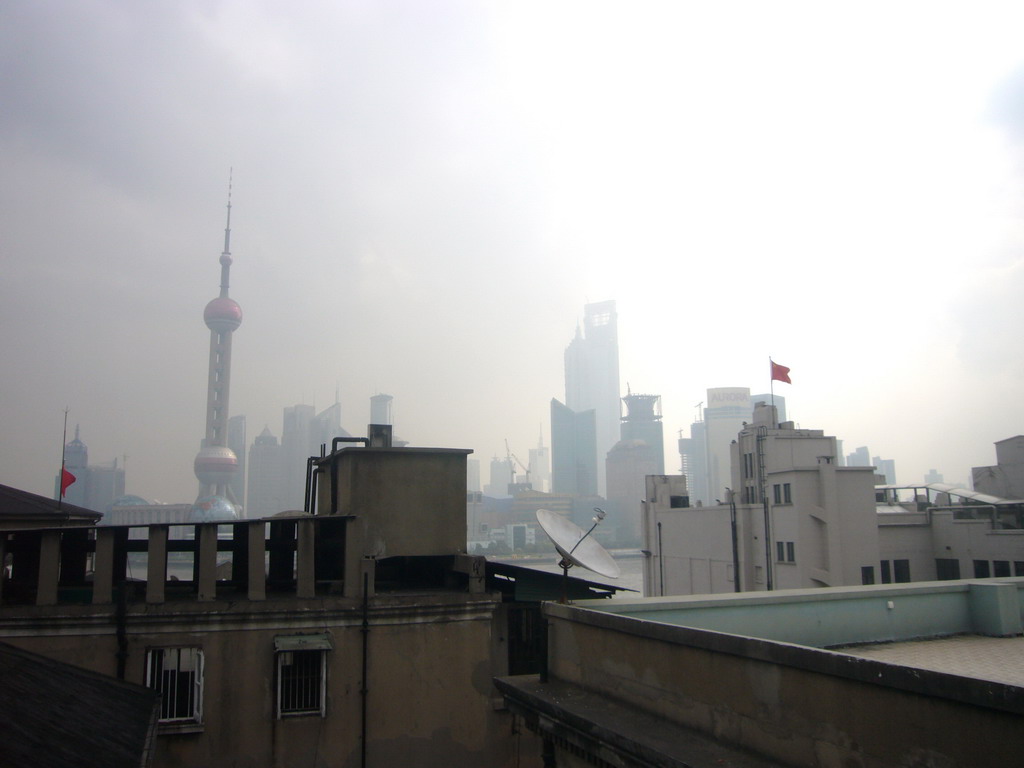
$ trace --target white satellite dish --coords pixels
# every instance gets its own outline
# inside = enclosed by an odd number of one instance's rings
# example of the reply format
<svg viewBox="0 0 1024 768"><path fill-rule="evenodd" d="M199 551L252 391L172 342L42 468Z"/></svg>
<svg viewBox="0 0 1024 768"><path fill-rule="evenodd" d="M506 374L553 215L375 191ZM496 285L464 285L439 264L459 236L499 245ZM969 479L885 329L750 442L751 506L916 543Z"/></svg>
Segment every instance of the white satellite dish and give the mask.
<svg viewBox="0 0 1024 768"><path fill-rule="evenodd" d="M589 535L604 517L603 510L595 508L594 525L586 532L565 517L544 509L537 509L536 516L539 524L554 544L562 558L561 565L566 576L569 567L576 565L587 569L607 578L618 578L621 574L620 568L605 548Z"/></svg>

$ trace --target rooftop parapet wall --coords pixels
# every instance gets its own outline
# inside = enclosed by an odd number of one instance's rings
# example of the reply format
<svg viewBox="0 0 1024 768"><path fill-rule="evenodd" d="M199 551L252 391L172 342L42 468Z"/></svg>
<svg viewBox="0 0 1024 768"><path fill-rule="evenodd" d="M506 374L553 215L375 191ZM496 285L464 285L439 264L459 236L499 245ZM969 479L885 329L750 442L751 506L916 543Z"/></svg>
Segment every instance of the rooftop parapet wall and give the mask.
<svg viewBox="0 0 1024 768"><path fill-rule="evenodd" d="M550 621L548 679L665 719L669 724L692 728L787 766L968 766L1017 764L1024 742L1020 719L1024 712L1024 689L1011 685L905 667L816 648L617 615L627 601L606 601L598 611L590 602L573 605L545 604L545 612ZM645 613L650 620L657 615L657 606ZM752 615L751 627L764 615Z"/></svg>
<svg viewBox="0 0 1024 768"><path fill-rule="evenodd" d="M107 604L114 602L122 583L126 600L157 604L175 600L211 601L220 598L265 600L269 591L308 599L341 583L343 574L345 528L349 518L317 518L306 516L229 523L206 523L188 527L163 525L9 531L0 536L0 555L11 554L11 565L0 586L0 605L24 604L55 605L68 603ZM186 530L193 534L187 538L172 537L171 533Z"/></svg>
<svg viewBox="0 0 1024 768"><path fill-rule="evenodd" d="M586 606L592 610L651 621L823 648L869 642L882 642L970 633L1003 636L1021 634L1024 611L1024 577L982 581L966 580L801 590L783 590L770 593L684 597L650 598L639 600L620 598Z"/></svg>

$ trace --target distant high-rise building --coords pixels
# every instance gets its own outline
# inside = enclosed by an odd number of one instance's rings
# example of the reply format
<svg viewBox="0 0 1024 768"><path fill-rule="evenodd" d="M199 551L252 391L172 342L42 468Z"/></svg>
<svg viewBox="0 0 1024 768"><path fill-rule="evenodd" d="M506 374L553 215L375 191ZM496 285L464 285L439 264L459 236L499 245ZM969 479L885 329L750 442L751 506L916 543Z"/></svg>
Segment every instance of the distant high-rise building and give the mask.
<svg viewBox="0 0 1024 768"><path fill-rule="evenodd" d="M745 423L751 423L757 403L771 404L771 394L750 395L747 387L708 388L706 402L698 405L701 410L700 418L691 425L689 438L680 437L678 445L681 458L681 471L686 476L691 502L694 506L699 504L708 505L725 498L725 490L730 480L730 447ZM774 400L779 422L785 422L785 398L776 394Z"/></svg>
<svg viewBox="0 0 1024 768"><path fill-rule="evenodd" d="M620 437L620 395L616 305L613 300L584 305L583 328L577 327L575 338L569 344L564 354L565 372L566 406L577 414L593 409L595 428L595 464L597 468L596 487L598 492L603 493L605 489L605 456ZM554 435L551 445L554 451Z"/></svg>
<svg viewBox="0 0 1024 768"><path fill-rule="evenodd" d="M312 424L315 414L314 406L303 404L284 408L281 444L282 449L284 493L284 501L287 509L301 509L304 503L305 495L306 462L311 455L319 455L319 451L312 452L315 441L313 434Z"/></svg>
<svg viewBox="0 0 1024 768"><path fill-rule="evenodd" d="M943 483L943 475L934 469L930 469L928 473L924 475L924 483Z"/></svg>
<svg viewBox="0 0 1024 768"><path fill-rule="evenodd" d="M534 490L544 492L551 492L551 461L550 450L543 445L543 436L538 439L537 447L529 450L529 457L530 479Z"/></svg>
<svg viewBox="0 0 1024 768"><path fill-rule="evenodd" d="M509 487L514 481L514 469L511 458L500 458L496 456L490 460L490 482L484 486L484 494L491 497L504 497L509 495Z"/></svg>
<svg viewBox="0 0 1024 768"><path fill-rule="evenodd" d="M232 259L230 251L230 233L231 197L229 190L223 252L220 257L221 273L220 294L206 305L203 318L210 331L210 342L206 418L206 433L194 462L194 470L199 482L199 491L196 508L198 515L203 509L214 510L220 515L231 506L209 502L210 497L224 497L233 504L241 503L232 490L232 483L238 472L238 458L228 445L228 427L232 334L241 324L242 312L238 303L229 297L229 276Z"/></svg>
<svg viewBox="0 0 1024 768"><path fill-rule="evenodd" d="M659 457L653 446L642 440L624 438L615 445L606 457L607 477L607 500L604 506L607 513L607 519L603 527L605 532L617 546L640 546L641 505L644 497L647 475L658 475Z"/></svg>
<svg viewBox="0 0 1024 768"><path fill-rule="evenodd" d="M846 456L846 466L855 467L859 466L862 467L871 466L871 462L869 450L866 446L861 446Z"/></svg>
<svg viewBox="0 0 1024 768"><path fill-rule="evenodd" d="M351 437L350 433L341 426L341 405L337 401L322 411L313 418L310 427L310 436L309 455L319 455L321 445L325 445L328 453L331 449L331 443L335 437Z"/></svg>
<svg viewBox="0 0 1024 768"><path fill-rule="evenodd" d="M312 405L298 404L284 409L281 444L284 467L282 474L285 488L284 499L287 509L302 509L305 502L306 469L308 457L321 455L321 446L325 446L329 453L334 437L351 437L350 433L341 427L341 404L336 402L317 414Z"/></svg>
<svg viewBox="0 0 1024 768"><path fill-rule="evenodd" d="M392 425L392 412L393 396L386 394L377 394L370 398L371 405L370 418L370 423L375 424Z"/></svg>
<svg viewBox="0 0 1024 768"><path fill-rule="evenodd" d="M467 461L467 493L481 493L480 460L469 458Z"/></svg>
<svg viewBox="0 0 1024 768"><path fill-rule="evenodd" d="M620 545L639 545L640 535L641 500L644 498L646 475L664 475L664 439L661 418L661 399L659 395L635 394L631 392L621 399L627 408L621 424L621 439L606 456L608 529Z"/></svg>
<svg viewBox="0 0 1024 768"><path fill-rule="evenodd" d="M393 415L393 396L386 394L380 394L370 397L370 424L379 425L389 425L394 426ZM392 436L391 441L392 447L405 447L409 444L407 440L400 439L392 430Z"/></svg>
<svg viewBox="0 0 1024 768"><path fill-rule="evenodd" d="M631 393L621 399L626 406L626 413L621 420L621 439L625 441L639 440L645 442L654 453L657 469L653 474L664 474L664 438L662 420L660 395L637 394ZM639 487L643 489L643 482Z"/></svg>
<svg viewBox="0 0 1024 768"><path fill-rule="evenodd" d="M716 499L726 499L726 488L731 484L731 445L744 425L752 420L753 409L748 387L726 387L707 389L707 406L704 410L704 429L706 452L707 498L701 499L706 504L714 503Z"/></svg>
<svg viewBox="0 0 1024 768"><path fill-rule="evenodd" d="M690 426L690 438L679 437L678 443L681 460L681 472L686 478L686 484L689 491L689 495L695 504L709 498L707 470L707 456L705 436L705 422L697 421Z"/></svg>
<svg viewBox="0 0 1024 768"><path fill-rule="evenodd" d="M597 496L597 470L596 421L594 409L576 412L556 399L551 400L551 417L552 493L583 496Z"/></svg>
<svg viewBox="0 0 1024 768"><path fill-rule="evenodd" d="M249 451L247 507L246 516L250 518L260 518L270 516L294 507L285 504L286 496L284 478L283 450L276 437L266 428L256 437Z"/></svg>
<svg viewBox="0 0 1024 768"><path fill-rule="evenodd" d="M886 484L896 484L895 463L893 459L883 459L877 456L873 458L873 464L876 468L876 474L884 475Z"/></svg>
<svg viewBox="0 0 1024 768"><path fill-rule="evenodd" d="M79 429L76 425L74 439L65 445L64 458L64 466L75 478L75 482L68 487L63 498L68 504L99 512L107 512L114 501L125 494L125 472L115 459L108 464L90 465L88 461L88 448L80 439ZM60 474L55 479L55 493L59 498Z"/></svg>
<svg viewBox="0 0 1024 768"><path fill-rule="evenodd" d="M246 419L244 415L235 415L228 418L228 447L236 454L238 469L231 481L230 487L243 516L245 516L246 466L246 450L247 446L246 427Z"/></svg>

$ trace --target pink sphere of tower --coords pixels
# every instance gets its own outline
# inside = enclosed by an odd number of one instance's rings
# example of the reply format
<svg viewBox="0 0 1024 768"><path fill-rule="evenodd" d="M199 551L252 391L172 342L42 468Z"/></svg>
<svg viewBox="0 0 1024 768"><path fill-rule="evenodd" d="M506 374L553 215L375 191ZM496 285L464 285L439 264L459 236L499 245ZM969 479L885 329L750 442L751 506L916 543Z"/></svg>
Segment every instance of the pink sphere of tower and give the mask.
<svg viewBox="0 0 1024 768"><path fill-rule="evenodd" d="M238 470L238 463L237 458L232 450L225 446L207 446L200 450L194 460L194 469L196 477L204 484L215 485L229 483Z"/></svg>
<svg viewBox="0 0 1024 768"><path fill-rule="evenodd" d="M204 320L208 328L217 332L235 331L240 325L242 320L242 311L239 304L229 297L218 297L209 302L204 311Z"/></svg>

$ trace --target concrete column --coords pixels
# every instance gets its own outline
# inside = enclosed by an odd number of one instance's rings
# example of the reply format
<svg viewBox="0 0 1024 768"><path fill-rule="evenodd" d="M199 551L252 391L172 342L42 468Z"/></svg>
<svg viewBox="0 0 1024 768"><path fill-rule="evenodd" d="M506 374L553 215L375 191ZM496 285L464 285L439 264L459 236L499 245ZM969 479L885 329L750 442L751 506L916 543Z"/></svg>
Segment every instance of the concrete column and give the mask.
<svg viewBox="0 0 1024 768"><path fill-rule="evenodd" d="M248 523L248 599L255 601L265 600L266 596L265 539L265 523L261 521Z"/></svg>
<svg viewBox="0 0 1024 768"><path fill-rule="evenodd" d="M214 524L204 524L199 527L199 550L197 555L199 559L197 597L199 601L210 601L216 598L217 535L218 527Z"/></svg>
<svg viewBox="0 0 1024 768"><path fill-rule="evenodd" d="M481 594L485 592L486 559L481 556L474 556L466 554L459 554L454 556L453 571L468 574L468 593L473 594Z"/></svg>
<svg viewBox="0 0 1024 768"><path fill-rule="evenodd" d="M297 597L302 598L310 598L315 597L315 531L314 520L310 518L297 521L296 537L297 543L296 563Z"/></svg>
<svg viewBox="0 0 1024 768"><path fill-rule="evenodd" d="M146 603L164 603L165 595L167 564L167 548L169 525L154 525L149 527L146 598Z"/></svg>
<svg viewBox="0 0 1024 768"><path fill-rule="evenodd" d="M113 567L115 532L113 528L97 527L96 532L96 548L94 562L93 589L93 604L99 604L111 603L113 599Z"/></svg>
<svg viewBox="0 0 1024 768"><path fill-rule="evenodd" d="M57 603L60 559L60 541L61 533L57 530L49 530L42 533L40 540L40 552L36 601L36 605L53 605Z"/></svg>
<svg viewBox="0 0 1024 768"><path fill-rule="evenodd" d="M362 581L363 568L362 564L366 523L364 518L358 517L350 522L346 530L345 543L343 596L349 598L360 598L363 592Z"/></svg>

